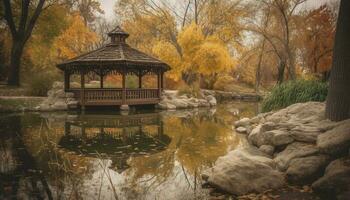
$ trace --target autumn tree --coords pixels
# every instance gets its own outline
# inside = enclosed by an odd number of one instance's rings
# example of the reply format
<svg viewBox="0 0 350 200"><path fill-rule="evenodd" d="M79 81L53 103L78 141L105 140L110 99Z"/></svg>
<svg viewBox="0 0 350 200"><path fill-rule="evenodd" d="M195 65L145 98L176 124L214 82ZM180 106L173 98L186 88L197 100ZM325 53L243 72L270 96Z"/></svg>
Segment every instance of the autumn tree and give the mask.
<svg viewBox="0 0 350 200"><path fill-rule="evenodd" d="M65 30L57 37L55 39L53 43L53 47L55 55L61 60L66 60L75 57L84 53L88 51L93 44L98 41L98 37L96 33L92 32L84 23L83 18L77 14L72 16L70 20L71 22L69 27Z"/></svg>
<svg viewBox="0 0 350 200"><path fill-rule="evenodd" d="M350 12L349 14L350 6L350 1L345 0L341 0L340 8L336 31L333 58L333 64L330 78L329 89L327 100L326 109L326 115L330 120L339 121L344 120L350 118L350 88L349 90L350 82L350 41L349 37L350 33Z"/></svg>
<svg viewBox="0 0 350 200"><path fill-rule="evenodd" d="M278 58L278 63L277 70L278 72L277 83L283 83L287 71L288 78L292 80L296 78L296 49L295 44L293 41L295 35L293 33L296 29L297 25L296 16L296 11L299 6L303 4L307 0L296 0L292 1L278 0L263 0L255 4L256 13L255 17L249 22L245 29L255 34L259 34L265 39L267 44L271 46L272 50ZM268 23L261 19L266 18L263 16L269 16L269 20Z"/></svg>
<svg viewBox="0 0 350 200"><path fill-rule="evenodd" d="M176 2L176 5L166 1L132 0L133 1L120 0L117 4L115 10L122 23L125 30L129 32L131 36L128 40L130 44L148 53L152 53L156 56L168 62L172 67L171 73L167 73L167 77L173 80L183 80L189 84L200 79L205 80L212 86L216 76L225 69L235 66L230 55L239 53L241 42L240 18L245 11L240 0L227 0L221 1L217 0L209 1L205 0L187 1Z"/></svg>
<svg viewBox="0 0 350 200"><path fill-rule="evenodd" d="M12 38L11 56L10 61L10 65L8 79L8 85L19 86L20 82L19 73L20 75L21 55L22 57L24 47L31 35L38 18L43 10L46 0L39 0L35 6L33 1L27 0L23 0L20 5L15 2L11 2L8 0L3 0L4 17L10 30ZM16 7L20 6L20 10ZM17 16L20 16L18 21ZM18 22L16 26L16 21ZM29 14L32 13L32 15Z"/></svg>
<svg viewBox="0 0 350 200"><path fill-rule="evenodd" d="M103 14L105 12L101 9L101 5L99 1L97 0L66 0L67 3L76 11L78 11L83 19L85 26L86 26L90 23L94 22L96 20L96 16L99 12L99 14Z"/></svg>
<svg viewBox="0 0 350 200"><path fill-rule="evenodd" d="M300 18L303 22L299 30L300 32L298 39L298 41L300 44L301 55L305 64L305 68L309 69L312 73L316 74L321 73L324 75L324 79L326 79L331 66L334 40L335 28L335 21L336 23L335 15L328 6L324 5L319 8L314 10L309 11L305 16Z"/></svg>

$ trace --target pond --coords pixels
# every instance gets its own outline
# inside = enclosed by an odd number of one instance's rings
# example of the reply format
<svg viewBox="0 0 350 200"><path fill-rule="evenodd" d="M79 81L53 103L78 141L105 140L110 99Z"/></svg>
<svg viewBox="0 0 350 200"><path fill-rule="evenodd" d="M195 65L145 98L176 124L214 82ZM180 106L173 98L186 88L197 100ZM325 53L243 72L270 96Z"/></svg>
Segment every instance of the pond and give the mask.
<svg viewBox="0 0 350 200"><path fill-rule="evenodd" d="M258 107L256 103L230 102L219 105L214 108L174 111L137 110L126 113L120 113L108 111L98 112L87 112L83 114L66 112L62 113L33 113L0 115L0 199L16 198L21 199L191 199L206 199L210 198L208 190L201 187L202 182L200 174L214 164L218 157L223 156L229 151L245 144L244 137L234 132L232 125L235 120L244 117L251 117L257 113Z"/></svg>

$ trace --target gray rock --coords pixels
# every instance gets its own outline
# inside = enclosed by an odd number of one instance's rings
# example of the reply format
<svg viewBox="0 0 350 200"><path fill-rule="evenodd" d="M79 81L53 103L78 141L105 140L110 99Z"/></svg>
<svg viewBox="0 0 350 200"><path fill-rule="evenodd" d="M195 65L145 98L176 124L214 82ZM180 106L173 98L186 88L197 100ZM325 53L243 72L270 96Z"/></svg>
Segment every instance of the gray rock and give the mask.
<svg viewBox="0 0 350 200"><path fill-rule="evenodd" d="M293 142L294 140L287 131L279 130L273 130L274 134L272 140L272 144L275 146L280 146L289 144Z"/></svg>
<svg viewBox="0 0 350 200"><path fill-rule="evenodd" d="M203 99L199 99L198 102L200 107L209 107L210 105L210 104L207 100Z"/></svg>
<svg viewBox="0 0 350 200"><path fill-rule="evenodd" d="M217 105L217 101L215 97L212 95L210 95L206 97L206 99L209 103L212 107L213 106Z"/></svg>
<svg viewBox="0 0 350 200"><path fill-rule="evenodd" d="M337 195L339 200L340 199L347 199L350 197L345 194L349 194L350 190L350 157L348 156L343 158L332 161L326 168L324 176L320 178L312 184L312 187L314 191L326 193L331 196L335 197Z"/></svg>
<svg viewBox="0 0 350 200"><path fill-rule="evenodd" d="M176 108L176 106L166 102L162 102L157 104L157 108L164 110L175 110Z"/></svg>
<svg viewBox="0 0 350 200"><path fill-rule="evenodd" d="M320 129L317 127L306 125L299 125L295 127L290 131L291 133L291 135L296 141L305 142L315 143L317 139L317 136L321 134L322 133Z"/></svg>
<svg viewBox="0 0 350 200"><path fill-rule="evenodd" d="M171 105L172 103L177 108L181 109L189 107L188 106L188 104L185 100L181 99L174 99L171 101Z"/></svg>
<svg viewBox="0 0 350 200"><path fill-rule="evenodd" d="M322 152L329 154L337 154L346 153L348 150L350 146L350 119L341 122L339 125L332 129L318 136L317 141L317 146L320 150Z"/></svg>
<svg viewBox="0 0 350 200"><path fill-rule="evenodd" d="M246 127L244 126L250 125L250 119L248 118L243 118L239 120L234 122L235 127L240 127L241 126Z"/></svg>
<svg viewBox="0 0 350 200"><path fill-rule="evenodd" d="M237 195L242 195L254 192L262 192L269 189L276 189L282 187L284 184L284 179L283 174L274 169L274 163L272 159L266 157L258 150L237 149L228 153L227 155L219 158L215 163L214 167L204 173L204 177L206 177L209 184L226 192Z"/></svg>
<svg viewBox="0 0 350 200"><path fill-rule="evenodd" d="M236 131L239 133L246 133L247 131L248 130L244 127L240 127L236 128Z"/></svg>
<svg viewBox="0 0 350 200"><path fill-rule="evenodd" d="M321 102L307 102L305 103L300 103L294 104L288 107L287 108L288 111L287 111L289 115L293 115L293 117L298 119L304 122L304 123L312 121L320 121L321 119L325 119L324 111L325 109L325 104Z"/></svg>
<svg viewBox="0 0 350 200"><path fill-rule="evenodd" d="M120 110L124 111L128 111L130 109L129 105L121 105L120 108Z"/></svg>
<svg viewBox="0 0 350 200"><path fill-rule="evenodd" d="M61 98L65 98L65 91L63 89L59 89L55 91L54 96L54 97Z"/></svg>
<svg viewBox="0 0 350 200"><path fill-rule="evenodd" d="M52 86L53 89L60 89L64 88L64 83L63 82L55 81Z"/></svg>
<svg viewBox="0 0 350 200"><path fill-rule="evenodd" d="M255 124L260 122L263 117L264 116L260 114L250 119L250 123Z"/></svg>
<svg viewBox="0 0 350 200"><path fill-rule="evenodd" d="M274 123L270 122L269 122L259 125L252 130L248 137L248 140L253 144L259 147L262 145L271 145L272 143L272 139L274 135L274 132L269 131L272 130L274 126Z"/></svg>
<svg viewBox="0 0 350 200"><path fill-rule="evenodd" d="M67 110L68 108L67 104L63 101L58 101L51 106L52 110Z"/></svg>
<svg viewBox="0 0 350 200"><path fill-rule="evenodd" d="M298 142L294 142L294 143L288 145L282 152L278 153L276 157L273 159L276 161L278 169L282 171L288 170L287 169L292 159L309 156L314 155L318 153L318 150L316 146L315 145Z"/></svg>
<svg viewBox="0 0 350 200"><path fill-rule="evenodd" d="M197 103L193 102L189 100L187 102L189 108L196 108L200 105Z"/></svg>
<svg viewBox="0 0 350 200"><path fill-rule="evenodd" d="M268 145L263 145L259 147L259 150L268 155L272 156L274 152L275 149L274 146Z"/></svg>
<svg viewBox="0 0 350 200"><path fill-rule="evenodd" d="M288 168L286 172L287 178L288 181L292 183L301 184L307 184L311 183L321 176L330 160L330 157L326 155L317 155L313 156L299 158L296 158L292 160L291 161Z"/></svg>

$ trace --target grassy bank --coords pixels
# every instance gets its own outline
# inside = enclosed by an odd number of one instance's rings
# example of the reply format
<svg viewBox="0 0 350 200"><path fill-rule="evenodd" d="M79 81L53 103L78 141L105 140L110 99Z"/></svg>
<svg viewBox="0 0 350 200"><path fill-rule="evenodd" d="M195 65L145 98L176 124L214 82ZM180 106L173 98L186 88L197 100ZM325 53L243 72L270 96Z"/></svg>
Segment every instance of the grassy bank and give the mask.
<svg viewBox="0 0 350 200"><path fill-rule="evenodd" d="M328 91L328 85L326 82L322 82L317 80L297 80L295 81L291 81L278 85L274 87L269 95L264 100L262 104L262 112L266 112L274 110L281 109L293 104L311 101L317 101L321 102L325 101Z"/></svg>

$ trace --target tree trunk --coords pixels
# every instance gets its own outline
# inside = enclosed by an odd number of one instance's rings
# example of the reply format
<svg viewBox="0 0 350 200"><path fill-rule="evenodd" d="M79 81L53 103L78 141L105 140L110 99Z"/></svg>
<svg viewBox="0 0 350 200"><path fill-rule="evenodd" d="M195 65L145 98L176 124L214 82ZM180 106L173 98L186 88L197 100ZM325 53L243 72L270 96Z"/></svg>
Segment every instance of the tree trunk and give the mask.
<svg viewBox="0 0 350 200"><path fill-rule="evenodd" d="M337 25L335 40L333 59L333 65L331 71L328 96L327 98L326 113L327 118L333 121L339 121L344 120L350 118L350 37L349 39L350 31L350 11L350 0L342 0L340 6L340 10Z"/></svg>
<svg viewBox="0 0 350 200"><path fill-rule="evenodd" d="M285 61L280 61L278 68L278 71L277 84L279 84L283 83L284 79L284 75L285 67L286 66Z"/></svg>
<svg viewBox="0 0 350 200"><path fill-rule="evenodd" d="M258 93L259 93L259 89L261 78L261 67L264 51L265 45L265 41L266 41L264 37L263 41L260 54L259 57L258 64L256 69L255 84L255 92Z"/></svg>
<svg viewBox="0 0 350 200"><path fill-rule="evenodd" d="M8 77L8 85L13 86L19 86L20 80L20 69L21 59L23 51L24 45L19 41L13 41L13 47L11 51L10 65Z"/></svg>

